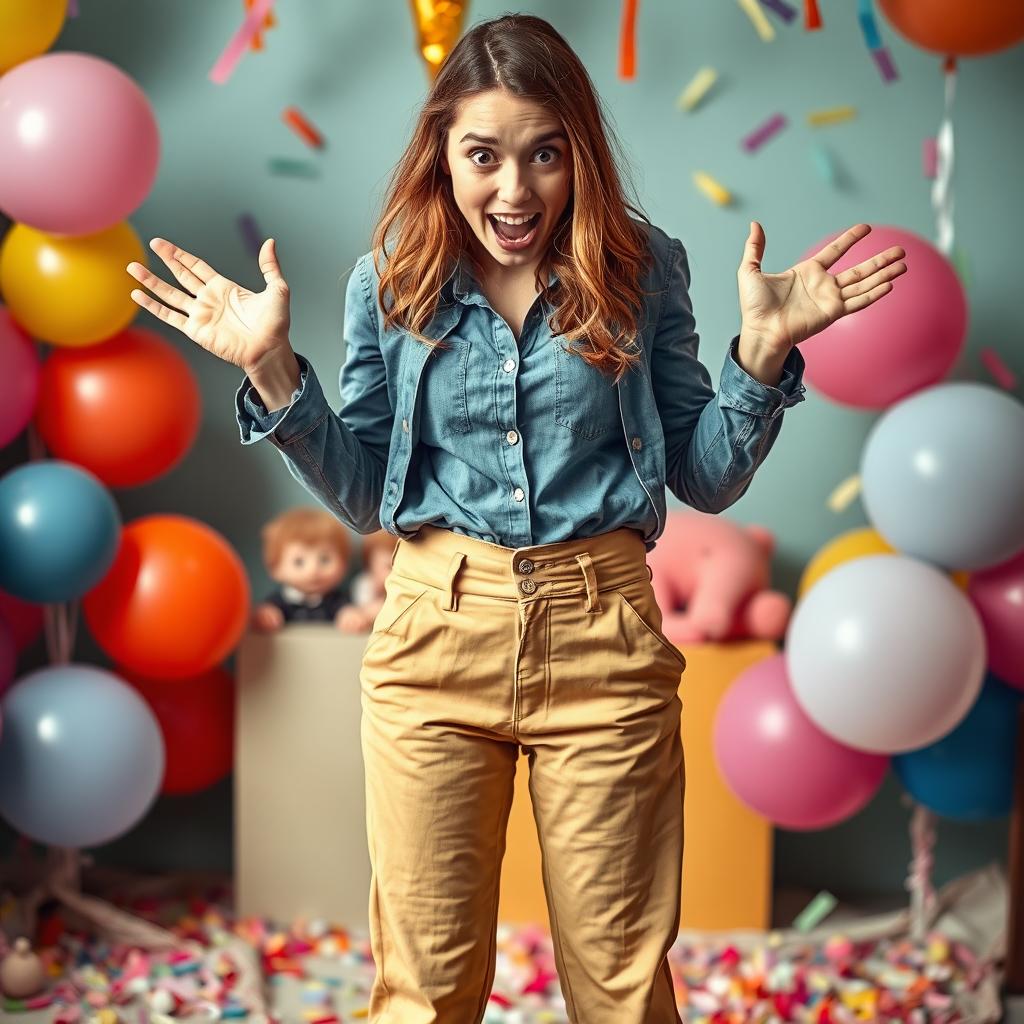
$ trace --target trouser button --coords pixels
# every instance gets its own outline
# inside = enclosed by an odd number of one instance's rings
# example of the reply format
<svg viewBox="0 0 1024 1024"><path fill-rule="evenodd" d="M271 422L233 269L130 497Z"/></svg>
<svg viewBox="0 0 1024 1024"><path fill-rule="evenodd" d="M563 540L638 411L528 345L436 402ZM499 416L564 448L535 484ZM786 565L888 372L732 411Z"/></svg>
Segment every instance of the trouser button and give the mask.
<svg viewBox="0 0 1024 1024"><path fill-rule="evenodd" d="M521 590L525 593L533 593L536 589L536 583L530 579L526 579L521 582L520 585Z"/></svg>
<svg viewBox="0 0 1024 1024"><path fill-rule="evenodd" d="M534 563L528 559L524 559L520 561L518 568L520 572L527 574L531 573L535 567Z"/></svg>

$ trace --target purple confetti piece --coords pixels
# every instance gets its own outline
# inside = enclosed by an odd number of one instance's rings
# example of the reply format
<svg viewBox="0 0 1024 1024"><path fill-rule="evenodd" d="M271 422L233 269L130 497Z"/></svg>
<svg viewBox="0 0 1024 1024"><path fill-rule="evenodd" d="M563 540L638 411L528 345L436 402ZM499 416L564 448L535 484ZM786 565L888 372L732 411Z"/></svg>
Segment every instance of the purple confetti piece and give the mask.
<svg viewBox="0 0 1024 1024"><path fill-rule="evenodd" d="M938 158L937 141L935 137L927 137L923 140L922 151L923 173L926 178L933 179L937 176L937 166Z"/></svg>
<svg viewBox="0 0 1024 1024"><path fill-rule="evenodd" d="M883 80L888 83L898 79L899 75L893 63L887 47L884 46L870 51L882 75Z"/></svg>
<svg viewBox="0 0 1024 1024"><path fill-rule="evenodd" d="M787 23L791 22L797 15L797 10L783 0L760 0L763 6L773 11Z"/></svg>
<svg viewBox="0 0 1024 1024"><path fill-rule="evenodd" d="M743 148L749 152L753 152L772 136L782 129L787 123L785 116L779 113L774 115L742 140Z"/></svg>
<svg viewBox="0 0 1024 1024"><path fill-rule="evenodd" d="M262 236L259 228L253 216L247 212L238 216L238 224L247 249L254 258L258 258L262 243Z"/></svg>

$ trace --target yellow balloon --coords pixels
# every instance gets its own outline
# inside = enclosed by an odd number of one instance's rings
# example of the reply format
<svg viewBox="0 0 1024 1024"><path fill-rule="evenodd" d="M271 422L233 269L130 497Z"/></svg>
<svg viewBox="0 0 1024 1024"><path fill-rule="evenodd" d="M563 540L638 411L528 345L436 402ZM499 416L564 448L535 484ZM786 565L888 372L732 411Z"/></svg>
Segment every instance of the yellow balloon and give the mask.
<svg viewBox="0 0 1024 1024"><path fill-rule="evenodd" d="M38 56L47 51L59 35L66 16L67 0L0 0L0 74L28 59Z"/></svg>
<svg viewBox="0 0 1024 1024"><path fill-rule="evenodd" d="M14 319L33 337L63 347L85 346L107 339L126 327L141 309L129 296L138 283L124 270L130 261L146 264L146 255L140 240L128 222L122 221L100 232L78 236L56 236L16 222L0 244L0 294Z"/></svg>
<svg viewBox="0 0 1024 1024"><path fill-rule="evenodd" d="M823 546L812 558L806 567L797 587L797 600L801 598L808 589L823 576L842 563L861 557L878 554L900 553L885 541L878 531L870 526L851 530L838 536ZM951 580L966 592L969 572L962 571L951 572Z"/></svg>

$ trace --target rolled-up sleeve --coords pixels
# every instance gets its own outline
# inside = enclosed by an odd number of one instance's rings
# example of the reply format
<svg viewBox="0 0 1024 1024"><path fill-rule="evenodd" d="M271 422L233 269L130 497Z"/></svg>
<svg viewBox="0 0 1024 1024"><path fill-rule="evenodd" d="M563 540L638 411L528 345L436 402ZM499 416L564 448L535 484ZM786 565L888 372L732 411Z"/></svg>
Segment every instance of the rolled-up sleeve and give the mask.
<svg viewBox="0 0 1024 1024"><path fill-rule="evenodd" d="M376 304L367 263L373 257L369 252L358 260L346 287L343 335L346 345L345 359L339 375L341 406L337 414L328 405L313 366L296 351L301 381L286 407L268 413L247 375L235 393L235 410L242 444L252 444L266 437L279 451L291 475L343 523L358 533L367 534L382 528L379 519L394 414L389 400L385 364L380 349Z"/></svg>
<svg viewBox="0 0 1024 1024"><path fill-rule="evenodd" d="M728 508L744 494L779 433L784 410L804 400L804 357L795 345L785 360L779 385L772 387L757 381L740 366L736 358L739 334L730 342L716 394L707 369L698 358L699 341L689 293L690 273L686 251L679 239L671 239L661 311L654 333L652 353L652 384L665 438L666 460L666 484L676 497L700 511L716 513Z"/></svg>

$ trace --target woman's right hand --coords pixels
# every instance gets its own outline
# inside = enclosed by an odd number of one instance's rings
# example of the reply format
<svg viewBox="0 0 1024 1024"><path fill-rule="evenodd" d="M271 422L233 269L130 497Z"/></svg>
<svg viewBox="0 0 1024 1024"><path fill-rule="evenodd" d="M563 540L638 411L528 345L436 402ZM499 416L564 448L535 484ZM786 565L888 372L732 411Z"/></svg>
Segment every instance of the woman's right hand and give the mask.
<svg viewBox="0 0 1024 1024"><path fill-rule="evenodd" d="M132 290L131 299L154 315L175 327L203 348L247 373L264 363L267 358L290 351L289 330L290 325L289 288L282 275L276 256L276 243L272 238L264 241L259 254L259 264L268 286L261 292L252 292L218 273L206 262L164 239L157 237L150 240L150 246L167 266L185 290L171 286L137 262L128 263L126 271L167 304L162 304L142 290Z"/></svg>

